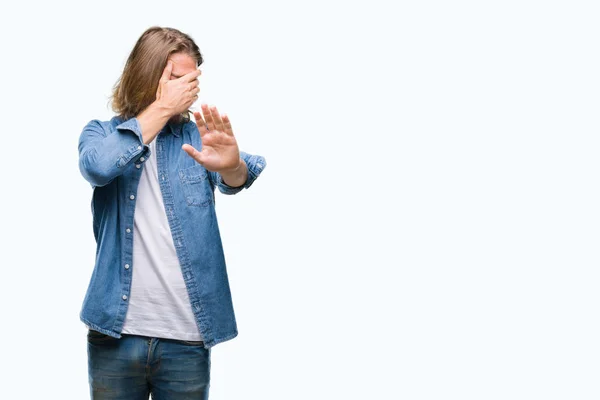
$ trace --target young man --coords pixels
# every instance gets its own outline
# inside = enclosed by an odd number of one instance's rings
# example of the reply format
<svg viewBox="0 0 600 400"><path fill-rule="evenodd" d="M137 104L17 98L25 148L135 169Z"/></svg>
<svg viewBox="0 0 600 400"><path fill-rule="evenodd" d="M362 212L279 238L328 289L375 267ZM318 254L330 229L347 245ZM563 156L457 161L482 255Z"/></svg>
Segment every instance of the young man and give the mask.
<svg viewBox="0 0 600 400"><path fill-rule="evenodd" d="M88 330L87 342L90 391L92 399L148 399L150 393L155 400L207 399L210 379L210 349L216 344L233 338L238 334L215 209L214 191L217 187L223 194L234 194L250 186L266 166L264 157L240 152L228 117L220 114L216 108L202 105L202 113L193 112L195 121L190 121L188 108L198 99L200 67L203 60L198 47L189 36L175 29L151 27L139 38L114 89L112 105L117 115L108 121L91 120L84 128L79 139L79 165L82 175L93 187L92 209L94 234L97 244L95 265L80 315Z"/></svg>

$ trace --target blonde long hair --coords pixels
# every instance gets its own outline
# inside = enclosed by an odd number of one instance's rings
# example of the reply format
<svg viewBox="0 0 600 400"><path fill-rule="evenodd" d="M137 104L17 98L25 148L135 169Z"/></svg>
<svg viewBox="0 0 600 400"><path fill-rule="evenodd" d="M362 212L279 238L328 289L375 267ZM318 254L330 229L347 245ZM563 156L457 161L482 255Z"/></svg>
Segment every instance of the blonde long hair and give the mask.
<svg viewBox="0 0 600 400"><path fill-rule="evenodd" d="M202 64L203 59L198 47L191 37L173 28L153 26L149 28L140 36L128 58L122 74L114 86L111 98L112 108L123 120L133 118L155 101L159 81L167 62L169 56L174 53L182 52L189 55L195 60L198 67ZM179 115L179 119L189 120L189 110Z"/></svg>

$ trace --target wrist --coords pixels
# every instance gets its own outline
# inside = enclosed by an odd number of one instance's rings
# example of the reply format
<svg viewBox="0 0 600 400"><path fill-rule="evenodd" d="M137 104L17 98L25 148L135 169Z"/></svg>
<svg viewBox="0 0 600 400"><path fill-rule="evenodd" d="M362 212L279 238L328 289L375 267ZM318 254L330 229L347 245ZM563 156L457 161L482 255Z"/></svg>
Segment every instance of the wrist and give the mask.
<svg viewBox="0 0 600 400"><path fill-rule="evenodd" d="M163 119L166 121L170 119L170 118L173 114L170 109L160 103L156 101L154 101L146 110L150 113L161 119Z"/></svg>
<svg viewBox="0 0 600 400"><path fill-rule="evenodd" d="M166 108L155 102L146 107L141 113L139 113L136 117L139 123L142 133L142 139L145 144L149 144L166 124L170 118L170 114Z"/></svg>
<svg viewBox="0 0 600 400"><path fill-rule="evenodd" d="M221 178L226 185L233 187L239 187L243 186L247 179L247 167L244 161L240 158L237 166L226 170L220 171Z"/></svg>
<svg viewBox="0 0 600 400"><path fill-rule="evenodd" d="M231 168L225 169L227 170L223 170L219 173L229 175L233 175L237 174L241 172L243 168L245 163L244 162L241 158L238 158L238 162L236 166Z"/></svg>

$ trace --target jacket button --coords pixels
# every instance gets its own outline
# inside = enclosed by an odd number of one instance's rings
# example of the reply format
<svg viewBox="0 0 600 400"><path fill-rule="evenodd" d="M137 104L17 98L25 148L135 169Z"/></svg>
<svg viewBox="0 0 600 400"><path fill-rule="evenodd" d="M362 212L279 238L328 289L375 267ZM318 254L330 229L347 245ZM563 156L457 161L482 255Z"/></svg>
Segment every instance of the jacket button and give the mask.
<svg viewBox="0 0 600 400"><path fill-rule="evenodd" d="M139 168L137 169L141 168L141 164L136 164L136 168Z"/></svg>
<svg viewBox="0 0 600 400"><path fill-rule="evenodd" d="M122 298L123 300L127 300L127 296L125 295L123 295Z"/></svg>
<svg viewBox="0 0 600 400"><path fill-rule="evenodd" d="M132 232L131 231L130 228L127 228L126 231L128 233Z"/></svg>
<svg viewBox="0 0 600 400"><path fill-rule="evenodd" d="M135 196L134 195L130 195L130 199L133 200L135 199Z"/></svg>
<svg viewBox="0 0 600 400"><path fill-rule="evenodd" d="M129 269L130 267L130 265L129 264L125 264L124 267L125 269Z"/></svg>

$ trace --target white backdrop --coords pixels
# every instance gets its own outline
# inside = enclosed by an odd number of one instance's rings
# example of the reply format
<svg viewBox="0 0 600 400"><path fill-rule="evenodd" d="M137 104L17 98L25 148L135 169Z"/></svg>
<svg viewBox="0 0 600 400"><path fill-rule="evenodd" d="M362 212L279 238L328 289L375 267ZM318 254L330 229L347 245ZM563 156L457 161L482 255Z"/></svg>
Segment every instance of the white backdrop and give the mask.
<svg viewBox="0 0 600 400"><path fill-rule="evenodd" d="M241 150L265 156L269 165L251 189L231 197L217 195L217 206L240 335L212 349L211 399L407 399L600 399L599 265L600 216L599 211L599 10L594 1L324 1L222 1L166 2L30 2L0 6L2 120L1 275L2 397L9 399L87 399L86 328L77 318L93 267L95 247L90 209L91 189L78 172L77 139L90 119L109 119L108 97L138 36L151 25L172 26L193 36L205 57L199 102L214 104L230 115Z"/></svg>

